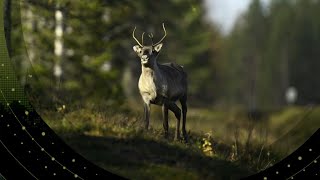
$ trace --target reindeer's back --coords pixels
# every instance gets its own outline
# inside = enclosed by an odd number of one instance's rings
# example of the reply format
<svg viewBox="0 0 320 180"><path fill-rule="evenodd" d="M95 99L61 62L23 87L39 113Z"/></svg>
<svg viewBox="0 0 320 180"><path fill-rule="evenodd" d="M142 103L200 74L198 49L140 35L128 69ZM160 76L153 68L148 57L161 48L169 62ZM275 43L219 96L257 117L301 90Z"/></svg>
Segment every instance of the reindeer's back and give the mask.
<svg viewBox="0 0 320 180"><path fill-rule="evenodd" d="M166 74L165 77L169 87L168 91L169 98L173 98L174 99L179 98L179 96L182 96L186 94L187 92L187 75L182 66L179 65L175 63L166 63L159 65L159 69L160 68L162 73Z"/></svg>
<svg viewBox="0 0 320 180"><path fill-rule="evenodd" d="M182 80L187 78L187 75L185 71L184 70L183 66L180 65L175 63L169 62L171 63L166 63L159 65L159 69L160 68L162 72L164 72L170 76L172 76L178 79Z"/></svg>
<svg viewBox="0 0 320 180"><path fill-rule="evenodd" d="M182 66L178 64L170 62L171 63L167 63L161 64L162 66L172 68L178 71L183 72L184 72L184 70Z"/></svg>

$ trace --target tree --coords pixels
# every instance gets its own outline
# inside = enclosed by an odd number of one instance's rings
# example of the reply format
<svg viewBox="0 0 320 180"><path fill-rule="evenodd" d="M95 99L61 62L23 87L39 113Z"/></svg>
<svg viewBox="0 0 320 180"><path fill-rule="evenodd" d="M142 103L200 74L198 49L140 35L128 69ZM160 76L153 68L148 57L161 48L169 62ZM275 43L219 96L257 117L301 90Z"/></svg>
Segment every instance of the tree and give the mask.
<svg viewBox="0 0 320 180"><path fill-rule="evenodd" d="M319 54L317 50L320 41L319 36L319 22L315 19L319 14L319 2L310 0L303 1L303 0L292 1L288 0L276 0L272 1L268 8L261 6L260 0L253 0L248 10L239 20L227 40L226 51L224 51L225 65L224 64L226 74L224 78L227 80L225 97L228 97L230 102L245 105L250 108L256 105L261 108L274 108L286 105L284 94L290 86L294 86L298 91L298 104L305 104L319 102L319 96L316 92L320 90L319 84L317 79L318 75L317 67L320 65L318 60Z"/></svg>
<svg viewBox="0 0 320 180"><path fill-rule="evenodd" d="M11 55L11 23L12 19L11 14L11 0L4 0L4 23L5 35L7 48L9 55L10 57Z"/></svg>
<svg viewBox="0 0 320 180"><path fill-rule="evenodd" d="M155 34L154 40L158 39L163 35L161 25L164 21L168 32L163 51L159 58L161 63L168 61L174 61L185 66L186 70L190 75L190 98L194 100L194 104L201 104L211 103L214 97L211 92L214 82L212 68L214 67L212 42L219 36L219 32L212 33L215 27L205 22L202 1L193 0L187 3L181 1L169 0L159 2L141 1L83 1L79 2L71 1L59 1L61 10L64 16L62 31L63 47L63 60L56 61L54 41L55 41L55 27L58 23L55 19L56 2L50 1L42 1L28 0L23 2L22 12L31 11L32 18L23 15L23 29L28 36L27 50L33 54L32 66L38 77L39 81L38 86L33 84L33 89L44 99L49 102L43 104L52 104L51 99L64 100L59 104L67 102L83 104L89 102L108 104L120 103L128 98L124 96L124 92L130 92L131 96L140 97L136 87L140 71L140 64L133 52L132 46L135 45L131 35L134 26L138 26L138 33L146 32ZM53 74L54 68L57 61L63 70L60 89L56 91ZM120 82L125 77L132 78L127 81ZM28 27L28 22L32 22L32 28ZM150 39L146 38L146 43L150 43Z"/></svg>
<svg viewBox="0 0 320 180"><path fill-rule="evenodd" d="M261 90L265 82L263 79L262 65L266 59L264 59L264 51L267 38L268 22L264 8L259 0L253 0L250 5L248 11L243 14L239 19L237 24L236 24L227 41L227 51L224 53L230 52L232 53L225 54L226 62L225 66L227 75L226 94L224 97L229 96L229 101L244 106L249 109L256 109L265 105L261 103L260 98Z"/></svg>

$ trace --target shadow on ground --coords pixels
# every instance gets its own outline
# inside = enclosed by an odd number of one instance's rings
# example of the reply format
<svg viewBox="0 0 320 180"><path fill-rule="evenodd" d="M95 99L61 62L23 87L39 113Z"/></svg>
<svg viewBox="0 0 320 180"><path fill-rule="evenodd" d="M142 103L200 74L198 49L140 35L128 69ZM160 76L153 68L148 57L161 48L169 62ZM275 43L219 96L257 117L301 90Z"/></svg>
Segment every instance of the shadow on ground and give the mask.
<svg viewBox="0 0 320 180"><path fill-rule="evenodd" d="M127 138L125 139L113 137L98 137L82 135L64 135L63 139L80 154L92 162L107 170L131 179L238 179L250 175L249 171L230 162L215 158L204 156L182 144L178 145L141 138Z"/></svg>

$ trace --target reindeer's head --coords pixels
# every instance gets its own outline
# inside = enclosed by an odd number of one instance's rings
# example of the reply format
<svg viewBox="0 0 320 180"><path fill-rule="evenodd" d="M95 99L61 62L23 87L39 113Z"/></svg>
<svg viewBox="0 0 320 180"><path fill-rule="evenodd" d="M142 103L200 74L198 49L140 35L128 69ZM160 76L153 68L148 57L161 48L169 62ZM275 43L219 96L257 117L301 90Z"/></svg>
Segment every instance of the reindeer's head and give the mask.
<svg viewBox="0 0 320 180"><path fill-rule="evenodd" d="M143 43L144 32L143 31L142 38L142 43L139 42L135 36L134 32L135 34L136 26L134 29L132 35L138 44L138 45L133 46L133 49L137 54L141 60L141 64L144 65L153 64L157 57L162 47L162 42L166 36L166 31L164 25L163 23L163 25L164 35L160 41L154 44L153 41L153 35L151 34L149 34L150 39L151 37L152 45L146 46Z"/></svg>

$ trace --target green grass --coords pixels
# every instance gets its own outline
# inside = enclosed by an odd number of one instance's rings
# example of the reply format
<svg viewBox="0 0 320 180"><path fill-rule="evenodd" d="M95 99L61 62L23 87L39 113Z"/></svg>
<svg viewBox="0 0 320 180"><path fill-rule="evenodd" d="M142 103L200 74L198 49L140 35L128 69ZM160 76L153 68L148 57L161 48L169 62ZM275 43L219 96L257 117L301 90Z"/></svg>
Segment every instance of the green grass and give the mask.
<svg viewBox="0 0 320 180"><path fill-rule="evenodd" d="M284 156L291 153L303 144L320 126L320 107L291 107L280 112L276 114L271 118L270 122L270 126L273 127L272 130L273 140L271 145L276 152L281 155Z"/></svg>
<svg viewBox="0 0 320 180"><path fill-rule="evenodd" d="M175 120L171 113L170 118L170 124L169 139L164 139L161 120L161 113L159 109L153 109L150 130L146 131L142 128L141 112L122 111L115 112L94 108L75 109L71 110L67 108L56 111L42 111L41 115L45 120L69 145L86 158L105 169L131 179L239 179L269 167L277 161L284 157L307 139L314 131L315 127L319 127L320 108L315 108L306 120L306 112L303 107L293 107L271 113L265 120L256 122L247 119L241 111L211 111L207 109L190 109L188 115L187 130L189 130L190 142L186 144L179 142L173 141ZM301 122L308 127L301 130ZM284 142L276 139L276 137L285 138ZM295 133L289 137L285 132ZM292 142L289 147L287 142Z"/></svg>

